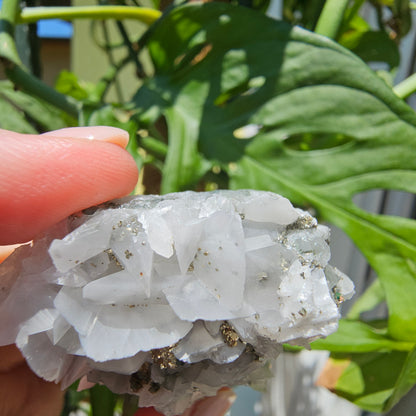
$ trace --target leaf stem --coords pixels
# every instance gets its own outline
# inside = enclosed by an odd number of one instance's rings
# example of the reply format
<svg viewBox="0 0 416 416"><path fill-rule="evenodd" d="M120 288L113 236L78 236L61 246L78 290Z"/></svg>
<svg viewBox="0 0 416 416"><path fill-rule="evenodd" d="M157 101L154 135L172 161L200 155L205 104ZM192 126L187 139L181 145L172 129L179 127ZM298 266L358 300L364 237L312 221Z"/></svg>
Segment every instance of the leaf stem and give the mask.
<svg viewBox="0 0 416 416"><path fill-rule="evenodd" d="M159 159L163 160L166 156L167 154L167 145L156 139L150 136L146 137L144 137L140 139L140 146L148 152Z"/></svg>
<svg viewBox="0 0 416 416"><path fill-rule="evenodd" d="M348 25L354 17L359 11L361 7L362 7L366 0L355 0L354 3L349 10L346 16L346 21L344 22L345 26L349 26Z"/></svg>
<svg viewBox="0 0 416 416"><path fill-rule="evenodd" d="M92 411L92 416L113 416L115 404L116 404L117 396L104 386L98 384L90 389L90 396Z"/></svg>
<svg viewBox="0 0 416 416"><path fill-rule="evenodd" d="M44 83L40 80L32 75L24 68L21 60L18 54L14 37L14 32L19 12L19 0L4 0L2 4L0 24L0 56L7 76L15 85L32 94L52 104L66 112L72 116L77 118L78 110L78 104L72 99L58 92Z"/></svg>
<svg viewBox="0 0 416 416"><path fill-rule="evenodd" d="M64 111L76 119L81 105L79 102L72 98L60 93L29 73L24 68L13 62L5 62L5 71L9 79L17 86L28 93L46 101L51 104Z"/></svg>
<svg viewBox="0 0 416 416"><path fill-rule="evenodd" d="M122 413L122 416L133 416L136 411L137 413L138 405L138 396L126 394L125 393L124 397Z"/></svg>
<svg viewBox="0 0 416 416"><path fill-rule="evenodd" d="M57 18L65 20L84 19L117 19L115 20L129 19L138 20L149 25L155 22L161 16L161 12L157 10L143 7L125 6L71 6L67 7L42 7L24 8L18 18L17 23L32 23L42 19L52 19Z"/></svg>
<svg viewBox="0 0 416 416"><path fill-rule="evenodd" d="M20 65L22 63L18 54L14 38L15 25L19 10L19 0L4 0L1 7L0 18L0 58L2 58Z"/></svg>
<svg viewBox="0 0 416 416"><path fill-rule="evenodd" d="M398 96L403 99L407 98L408 97L415 92L416 92L416 73L410 76L395 86L394 86L393 90L397 96Z"/></svg>
<svg viewBox="0 0 416 416"><path fill-rule="evenodd" d="M326 0L325 4L317 23L315 30L316 33L326 36L332 39L336 39L340 28L342 24L344 15L345 12L349 3L349 0Z"/></svg>

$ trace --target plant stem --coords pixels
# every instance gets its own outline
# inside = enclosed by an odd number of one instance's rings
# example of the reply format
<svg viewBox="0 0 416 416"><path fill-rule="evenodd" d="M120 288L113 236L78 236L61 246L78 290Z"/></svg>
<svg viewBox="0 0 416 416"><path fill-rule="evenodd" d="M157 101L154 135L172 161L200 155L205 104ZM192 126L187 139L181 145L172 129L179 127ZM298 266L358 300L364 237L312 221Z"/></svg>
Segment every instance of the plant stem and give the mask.
<svg viewBox="0 0 416 416"><path fill-rule="evenodd" d="M90 389L90 398L93 416L113 416L115 404L116 404L117 396L104 386L96 384L95 386Z"/></svg>
<svg viewBox="0 0 416 416"><path fill-rule="evenodd" d="M416 73L410 76L395 86L393 89L396 95L403 99L407 98L408 97L415 92L416 92Z"/></svg>
<svg viewBox="0 0 416 416"><path fill-rule="evenodd" d="M140 146L152 155L158 158L163 160L166 156L167 154L167 145L156 139L150 136L146 137L144 137L140 139Z"/></svg>
<svg viewBox="0 0 416 416"><path fill-rule="evenodd" d="M117 75L118 71L124 67L130 60L130 57L126 57L119 62L109 67L103 77L99 80L94 89L92 100L100 101L104 101L105 94L106 94L109 88L114 81Z"/></svg>
<svg viewBox="0 0 416 416"><path fill-rule="evenodd" d="M326 36L332 39L336 39L340 28L342 24L345 11L346 11L349 1L350 0L326 0L326 2L317 23L315 30L316 33Z"/></svg>
<svg viewBox="0 0 416 416"><path fill-rule="evenodd" d="M126 6L70 6L68 7L44 7L24 8L18 18L17 23L32 23L42 19L50 19L59 18L64 20L85 19L117 19L115 20L129 19L138 20L149 25L156 21L161 15L160 11L150 8Z"/></svg>
<svg viewBox="0 0 416 416"><path fill-rule="evenodd" d="M0 29L0 57L17 64L21 64L21 61L17 51L16 45L14 39L14 35L15 25L19 9L19 0L4 0L2 4L1 10Z"/></svg>
<svg viewBox="0 0 416 416"><path fill-rule="evenodd" d="M42 99L67 113L77 119L79 109L81 105L78 101L58 92L37 78L32 75L20 66L12 62L5 62L5 71L8 77L13 83L24 91L41 99Z"/></svg>
<svg viewBox="0 0 416 416"><path fill-rule="evenodd" d="M138 405L138 396L126 394L125 393L124 397L122 413L122 416L133 416L136 411L137 413Z"/></svg>
<svg viewBox="0 0 416 416"><path fill-rule="evenodd" d="M346 18L345 24L348 25L354 17L359 11L361 7L362 7L366 0L355 0L354 4L352 6L349 10L347 15Z"/></svg>
<svg viewBox="0 0 416 416"><path fill-rule="evenodd" d="M105 20L101 21L103 36L105 41L104 46L105 44L104 49L108 58L110 65L114 66L115 68L116 64L110 44L110 37L108 32L107 23ZM116 73L113 80L114 81L114 85L117 98L119 102L124 102L122 90L117 78L117 73Z"/></svg>
<svg viewBox="0 0 416 416"><path fill-rule="evenodd" d="M19 4L19 0L4 0L2 4L0 24L0 56L7 76L15 85L29 93L42 99L52 104L66 112L72 116L77 118L78 110L78 104L72 99L58 92L44 83L40 80L32 75L24 68L17 51L16 44L14 38L14 29L18 18Z"/></svg>

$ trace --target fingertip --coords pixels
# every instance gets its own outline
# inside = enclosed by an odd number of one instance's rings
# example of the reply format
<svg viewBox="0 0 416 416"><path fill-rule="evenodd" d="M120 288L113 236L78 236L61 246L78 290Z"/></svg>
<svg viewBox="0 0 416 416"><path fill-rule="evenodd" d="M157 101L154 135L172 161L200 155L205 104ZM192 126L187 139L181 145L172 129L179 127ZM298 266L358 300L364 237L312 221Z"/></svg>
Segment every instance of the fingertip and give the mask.
<svg viewBox="0 0 416 416"><path fill-rule="evenodd" d="M164 416L163 414L157 411L152 407L144 407L146 408L142 408L138 409L134 416Z"/></svg>
<svg viewBox="0 0 416 416"><path fill-rule="evenodd" d="M0 246L0 263L2 263L15 249L21 245L22 244L14 244L10 245L4 245Z"/></svg>
<svg viewBox="0 0 416 416"><path fill-rule="evenodd" d="M92 126L88 127L73 127L60 129L42 134L42 136L47 136L57 138L61 138L84 139L101 141L115 144L123 148L126 148L129 141L129 134L124 130L119 128L106 126Z"/></svg>
<svg viewBox="0 0 416 416"><path fill-rule="evenodd" d="M202 399L192 405L182 416L224 416L230 408L236 399L236 395L232 389L225 387L227 388L222 388L217 392L216 396L208 397Z"/></svg>

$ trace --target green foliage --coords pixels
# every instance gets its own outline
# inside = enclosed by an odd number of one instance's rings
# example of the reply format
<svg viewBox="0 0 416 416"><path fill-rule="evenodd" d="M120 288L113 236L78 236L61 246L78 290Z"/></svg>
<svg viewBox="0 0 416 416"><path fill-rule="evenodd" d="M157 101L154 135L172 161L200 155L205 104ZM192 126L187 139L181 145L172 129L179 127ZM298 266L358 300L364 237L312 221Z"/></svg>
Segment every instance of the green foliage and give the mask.
<svg viewBox="0 0 416 416"><path fill-rule="evenodd" d="M374 412L383 412L391 408L397 401L397 395L401 395L409 390L409 385L403 386L403 378L414 383L416 380L414 373L415 370L414 363L415 352L407 354L405 352L394 351L387 353L379 353L353 354L347 358L336 354L333 355L333 359L347 361L348 365L337 382L334 391L341 396L351 401L364 409ZM406 391L399 391L404 387Z"/></svg>
<svg viewBox="0 0 416 416"><path fill-rule="evenodd" d="M44 131L55 130L66 126L65 115L51 105L44 101L20 91L15 91L12 83L8 81L0 81L0 128L18 132L35 134L39 131Z"/></svg>
<svg viewBox="0 0 416 416"><path fill-rule="evenodd" d="M387 63L391 69L398 67L400 60L398 45L384 30L372 30L370 25L365 20L359 16L355 15L339 39L339 43L353 52L366 62L380 62Z"/></svg>
<svg viewBox="0 0 416 416"><path fill-rule="evenodd" d="M89 100L94 91L95 85L91 83L81 82L74 73L64 70L63 70L56 81L55 86L56 90L61 93L72 97L78 100L84 101L85 100Z"/></svg>
<svg viewBox="0 0 416 416"><path fill-rule="evenodd" d="M341 321L338 332L313 344L313 348L333 351L332 359L345 367L334 388L336 393L371 411L383 412L391 408L416 382L416 222L410 219L373 214L355 206L353 195L373 189L391 189L414 193L416 189L416 113L364 62L384 62L392 71L400 62L398 43L411 26L409 0L371 0L371 5L378 15L378 27L372 27L358 15L364 0L351 1L344 15L321 17L324 1L285 0L284 5L284 22L273 21L262 13L269 2L257 0L225 3L185 4L171 7L140 40L124 38L127 55L142 69L142 50L150 55L153 67L139 89L130 103L105 103L105 92L117 76L120 66L112 66L107 75L96 85L84 83L68 71L60 75L56 88L62 99L49 95L52 104L72 114L75 108L81 125L109 125L127 129L132 139L128 147L140 168L151 165L162 173L161 192L173 192L187 189L246 188L269 190L286 196L296 205L313 208L321 218L343 229L363 253L379 277L357 302L346 319ZM31 133L61 127L72 120L37 97L43 96L27 77L22 79L30 94L14 91L10 82L0 83L0 127ZM340 24L333 29L339 43L292 25L298 23L310 30L332 18ZM389 312L381 322L365 322L362 313L370 310L385 301ZM108 398L107 407L113 409L114 399L97 389L92 391L92 408L99 409L100 396ZM0 53L5 59L16 60L11 45ZM416 90L413 82L406 86L406 94ZM155 15L147 11L139 15L151 20ZM82 12L76 8L68 11L75 17ZM10 72L10 78L20 87L19 80ZM66 96L76 99L75 106ZM387 20L386 7L391 14ZM123 17L130 12L123 9Z"/></svg>
<svg viewBox="0 0 416 416"><path fill-rule="evenodd" d="M113 416L114 410L117 400L117 396L106 387L98 384L90 389L91 402L92 406L92 416Z"/></svg>
<svg viewBox="0 0 416 416"><path fill-rule="evenodd" d="M416 297L415 262L416 258L415 221L372 214L362 210L351 201L356 193L375 188L394 189L415 192L416 175L413 155L416 150L416 118L414 112L392 93L391 89L361 61L346 50L311 33L276 22L244 9L213 4L184 6L174 10L157 23L149 36L147 45L155 68L155 75L136 93L135 104L140 118L142 108L153 108L154 116L163 115L167 121L169 146L162 179L162 192L171 192L195 187L210 167L218 165L229 174L230 188L252 188L269 190L283 194L299 205L315 207L323 218L342 228L362 251L378 274L389 309L388 333L382 336L363 323L345 321L335 335L320 343L322 348L340 352L355 352L358 359L371 351L380 351L376 357L389 361L392 352L406 350L398 355L404 360L392 362L399 374L410 372L405 358L416 342L416 311L413 305ZM369 409L385 410L394 403L398 392L396 384L386 389L381 385L370 396L365 389L353 401ZM370 377L368 367L362 367L363 376ZM241 34L239 27L251 28ZM379 366L380 377L386 372Z"/></svg>

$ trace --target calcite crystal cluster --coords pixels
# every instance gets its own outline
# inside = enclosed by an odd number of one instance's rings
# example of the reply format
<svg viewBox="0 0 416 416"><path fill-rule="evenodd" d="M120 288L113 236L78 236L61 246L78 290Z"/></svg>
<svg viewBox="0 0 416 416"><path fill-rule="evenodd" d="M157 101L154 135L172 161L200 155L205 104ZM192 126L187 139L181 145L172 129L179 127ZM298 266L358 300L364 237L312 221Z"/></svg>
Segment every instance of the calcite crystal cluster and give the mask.
<svg viewBox="0 0 416 416"><path fill-rule="evenodd" d="M201 193L188 192L159 196L139 196L113 202L70 217L36 240L32 247L22 247L0 267L0 277L3 287L0 293L0 342L4 344L16 342L34 371L45 379L62 383L64 388L83 376L91 382L106 384L113 392L138 394L140 406L153 406L167 415L178 415L198 398L214 394L221 386L260 383L268 374L267 362L278 354L283 343L305 345L336 330L339 317L338 303L352 295L353 285L345 275L329 265L329 229L317 223L309 214L293 207L286 198L267 192L242 190Z"/></svg>

